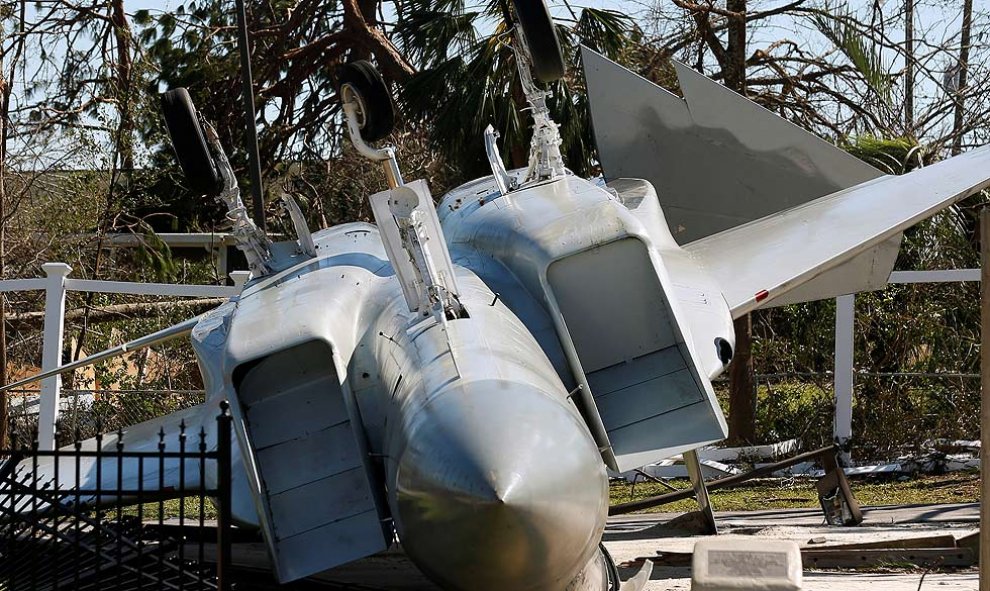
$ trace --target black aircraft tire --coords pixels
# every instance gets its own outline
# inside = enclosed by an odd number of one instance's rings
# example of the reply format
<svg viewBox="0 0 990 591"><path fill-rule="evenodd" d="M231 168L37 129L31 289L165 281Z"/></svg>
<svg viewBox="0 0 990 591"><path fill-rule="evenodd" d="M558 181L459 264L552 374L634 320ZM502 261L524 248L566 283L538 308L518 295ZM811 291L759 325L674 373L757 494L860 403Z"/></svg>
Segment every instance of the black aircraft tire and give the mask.
<svg viewBox="0 0 990 591"><path fill-rule="evenodd" d="M537 79L544 83L551 83L563 77L565 72L565 67L562 52L553 22L544 0L513 0L516 17L521 27L532 57L534 73Z"/></svg>
<svg viewBox="0 0 990 591"><path fill-rule="evenodd" d="M394 107L390 93L383 79L377 70L369 61L360 60L344 65L338 72L338 89L348 84L356 92L362 104L364 121L361 126L361 136L365 141L373 142L384 139L392 132L395 122L395 116Z"/></svg>
<svg viewBox="0 0 990 591"><path fill-rule="evenodd" d="M193 104L188 92L185 88L176 88L161 94L161 105L167 129L180 165L191 189L200 194L214 196L219 194L223 186L223 181L215 165Z"/></svg>

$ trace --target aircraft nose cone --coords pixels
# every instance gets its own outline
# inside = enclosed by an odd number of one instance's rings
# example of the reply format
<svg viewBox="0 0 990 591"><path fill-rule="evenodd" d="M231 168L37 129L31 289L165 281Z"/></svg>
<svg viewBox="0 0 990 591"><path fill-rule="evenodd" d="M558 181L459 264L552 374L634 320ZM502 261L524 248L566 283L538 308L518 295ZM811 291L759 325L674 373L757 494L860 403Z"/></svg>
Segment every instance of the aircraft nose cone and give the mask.
<svg viewBox="0 0 990 591"><path fill-rule="evenodd" d="M449 589L477 591L562 590L594 554L607 515L607 477L597 449L582 423L562 402L536 390L505 382L494 381L471 384L436 397L419 414L398 464L395 482L400 538L408 554L424 572Z"/></svg>

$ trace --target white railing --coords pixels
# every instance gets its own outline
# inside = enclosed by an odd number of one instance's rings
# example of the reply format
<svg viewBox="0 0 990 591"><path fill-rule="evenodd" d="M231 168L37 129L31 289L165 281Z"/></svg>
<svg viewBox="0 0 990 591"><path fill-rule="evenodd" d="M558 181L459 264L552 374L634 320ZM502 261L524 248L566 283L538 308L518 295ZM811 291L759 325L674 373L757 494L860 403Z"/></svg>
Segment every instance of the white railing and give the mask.
<svg viewBox="0 0 990 591"><path fill-rule="evenodd" d="M854 355L855 294L836 297L835 343L834 388L835 405L833 429L835 442L844 446L852 437L852 413L853 391L855 386ZM953 270L918 271L895 271L890 275L889 283L901 284L922 283L966 282L980 281L981 269L959 269Z"/></svg>
<svg viewBox="0 0 990 591"><path fill-rule="evenodd" d="M40 290L46 291L42 352L42 371L56 369L60 365L64 339L65 294L69 291L176 297L212 297L227 298L239 295L251 274L246 271L235 271L230 273L234 286L195 285L147 283L73 279L69 278L72 268L64 263L45 263L42 268L47 277L42 278L6 280L0 281L0 292L10 292ZM61 376L55 375L41 381L38 430L39 449L52 450L55 444L55 429L58 418L61 389Z"/></svg>
<svg viewBox="0 0 990 591"><path fill-rule="evenodd" d="M192 285L72 279L68 277L72 270L69 265L62 263L45 263L42 268L46 274L44 278L0 280L0 292L42 290L46 291L43 342L42 370L46 371L60 366L64 331L65 297L68 291L180 297L230 297L238 295L251 275L246 271L235 271L230 273L234 286ZM835 404L833 430L835 441L842 446L852 437L852 401L855 384L854 355L855 294L836 297L834 389ZM39 416L39 447L52 450L61 394L61 377L53 376L43 380L41 384ZM980 280L980 269L962 269L933 271L894 271L888 282L901 284L914 283L967 282Z"/></svg>

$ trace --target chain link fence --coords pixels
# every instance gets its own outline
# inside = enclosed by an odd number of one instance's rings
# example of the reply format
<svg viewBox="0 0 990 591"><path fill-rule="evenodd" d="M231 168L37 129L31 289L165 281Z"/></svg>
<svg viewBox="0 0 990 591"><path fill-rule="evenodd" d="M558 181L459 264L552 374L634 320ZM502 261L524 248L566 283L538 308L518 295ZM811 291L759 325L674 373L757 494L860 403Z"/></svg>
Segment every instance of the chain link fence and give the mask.
<svg viewBox="0 0 990 591"><path fill-rule="evenodd" d="M108 433L169 414L204 402L206 393L202 390L63 390L60 399L58 437L59 445L78 438L84 439ZM36 436L38 423L39 397L37 390L15 391L8 397L9 415L13 432L19 440L32 439Z"/></svg>
<svg viewBox="0 0 990 591"><path fill-rule="evenodd" d="M979 439L980 374L956 373L891 373L857 372L855 376L851 449L858 461L885 461L907 454L915 454L945 448L951 441ZM832 443L834 414L834 377L831 372L811 373L793 373L757 374L757 439L762 443L798 438L804 449L815 449ZM728 380L720 380L715 386L727 411Z"/></svg>
<svg viewBox="0 0 990 591"><path fill-rule="evenodd" d="M881 461L939 446L942 441L979 439L980 386L978 374L954 373L881 373L857 372L855 376L852 451L860 461ZM833 374L829 372L813 373L794 373L757 374L757 438L763 443L798 438L804 449L815 449L832 443L834 406ZM59 441L69 441L78 434L83 438L111 432L193 406L205 401L203 390L64 390L61 397ZM38 392L34 391L13 391L9 399L11 420L14 432L33 437L37 430ZM727 411L728 382L722 378L714 384Z"/></svg>

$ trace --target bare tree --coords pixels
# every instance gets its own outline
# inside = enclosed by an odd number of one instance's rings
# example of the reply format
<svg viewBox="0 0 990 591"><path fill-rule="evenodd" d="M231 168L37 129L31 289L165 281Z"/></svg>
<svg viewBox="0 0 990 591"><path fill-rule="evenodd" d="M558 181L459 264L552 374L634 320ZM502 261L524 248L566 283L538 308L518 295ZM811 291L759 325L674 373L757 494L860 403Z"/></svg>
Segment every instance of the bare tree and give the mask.
<svg viewBox="0 0 990 591"><path fill-rule="evenodd" d="M964 0L958 67L958 80L955 99L952 147L951 152L954 156L962 151L962 140L965 132L964 127L965 104L966 94L968 90L968 77L973 11L973 0Z"/></svg>
<svg viewBox="0 0 990 591"><path fill-rule="evenodd" d="M914 70L915 66L914 57L914 12L915 0L905 0L904 16L905 22L905 32L904 49L905 60L904 83L904 133L909 136L913 135L914 125L914 91L915 77Z"/></svg>
<svg viewBox="0 0 990 591"><path fill-rule="evenodd" d="M11 21L16 23L11 34L3 36L12 43L0 45L0 280L6 277L7 243L7 226L12 214L12 208L8 208L8 151L11 119L10 114L11 100L17 67L21 62L24 51L24 31L26 0L22 0L16 4L12 2L0 5L0 35L3 35L4 23ZM7 299L5 293L0 293L0 386L8 383L7 315L6 311ZM9 402L7 393L0 394L0 449L8 447L9 437Z"/></svg>
<svg viewBox="0 0 990 591"><path fill-rule="evenodd" d="M683 0L673 0L676 5L688 11L696 24L702 41L715 57L720 69L719 76L726 87L746 96L746 66L747 0L726 0L724 10L710 0L705 4L697 4ZM751 443L755 441L756 431L756 388L751 350L752 330L752 319L748 314L734 321L736 344L732 362L729 368L730 387L729 412L729 440L736 443ZM719 21L724 21L725 41L721 40L717 31L720 27Z"/></svg>

